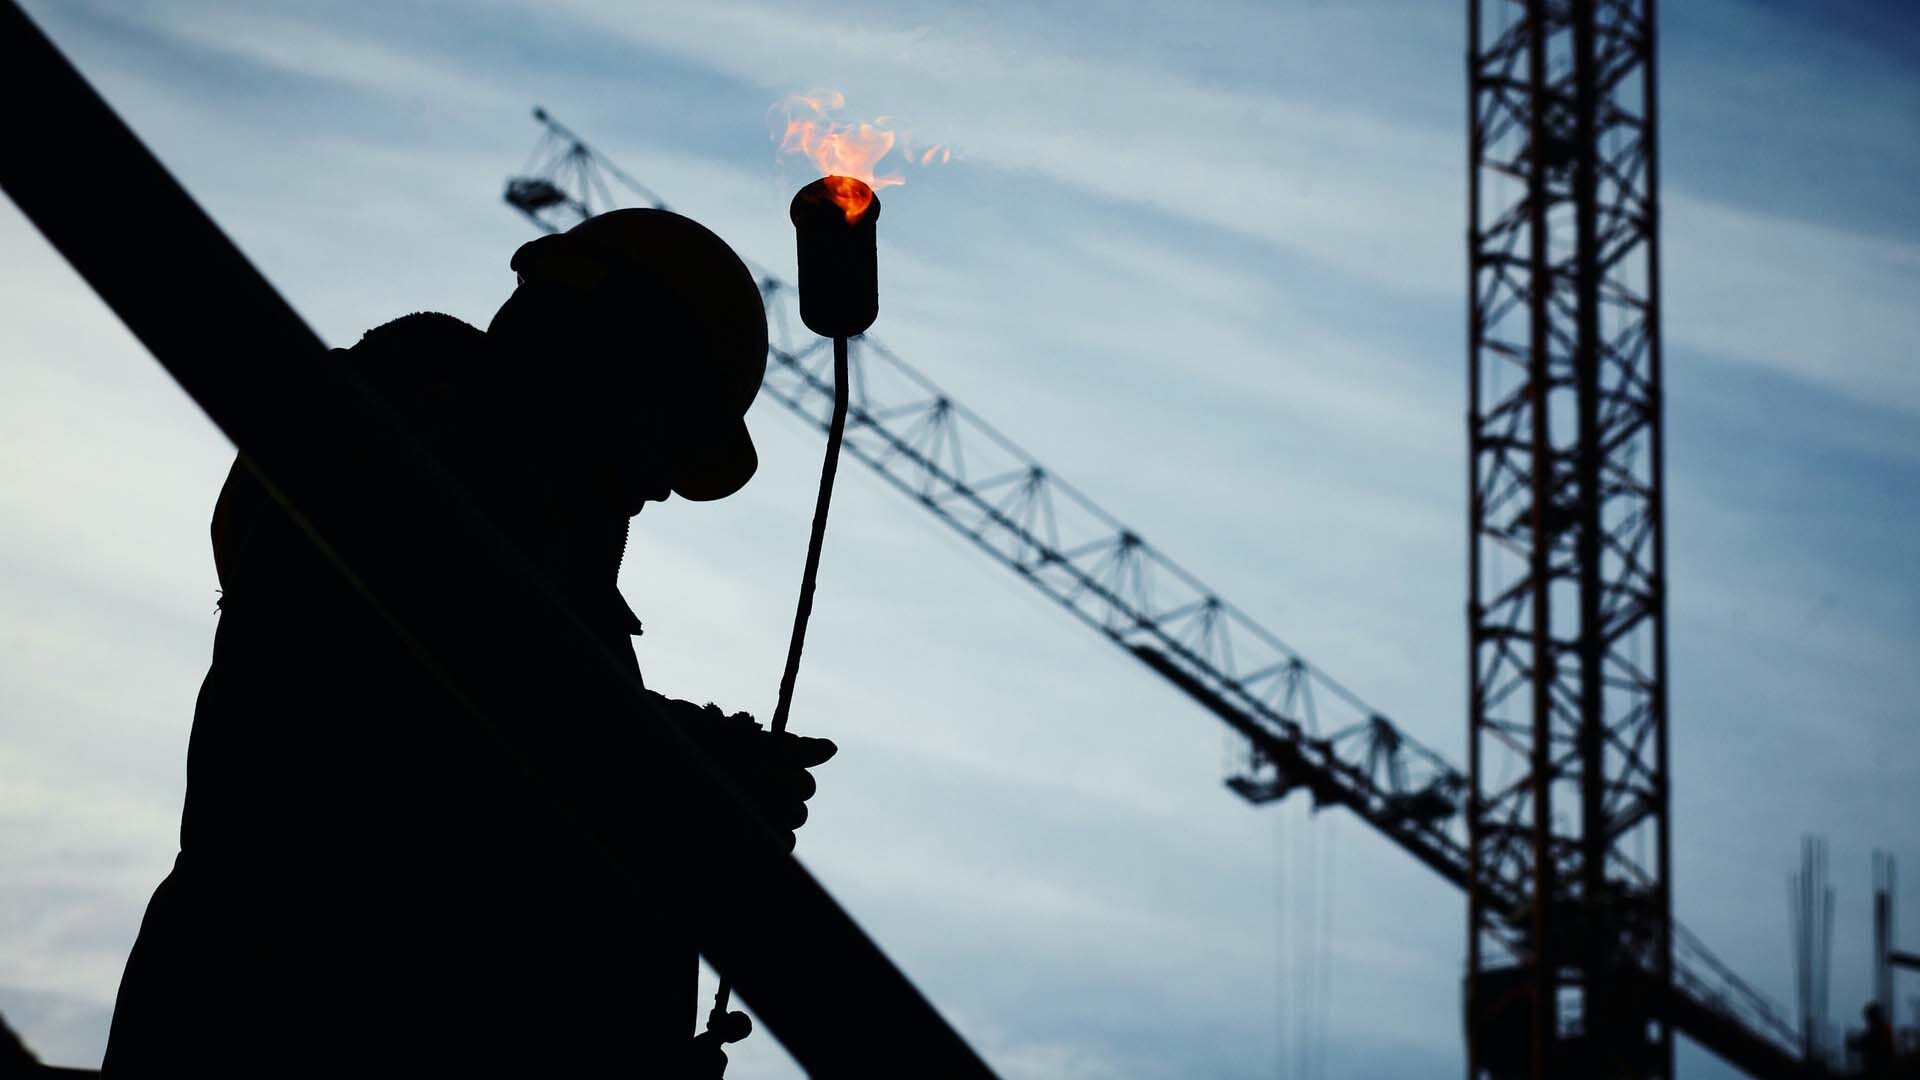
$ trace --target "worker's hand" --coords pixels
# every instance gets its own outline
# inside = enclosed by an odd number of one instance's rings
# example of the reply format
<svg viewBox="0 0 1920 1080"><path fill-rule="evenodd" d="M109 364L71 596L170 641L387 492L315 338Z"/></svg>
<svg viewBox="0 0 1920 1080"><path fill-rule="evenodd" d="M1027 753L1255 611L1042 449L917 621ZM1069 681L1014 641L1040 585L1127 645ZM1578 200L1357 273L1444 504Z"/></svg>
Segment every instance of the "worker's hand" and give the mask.
<svg viewBox="0 0 1920 1080"><path fill-rule="evenodd" d="M809 770L825 763L837 753L837 746L831 740L798 736L786 731L777 735L758 729L757 724L751 736L745 740L745 751L737 761L733 778L759 807L767 821L781 837L785 850L791 852L796 846L795 832L808 818L806 803L816 792L816 784Z"/></svg>
<svg viewBox="0 0 1920 1080"><path fill-rule="evenodd" d="M786 731L777 735L765 731L749 713L726 714L712 704L697 710L686 703L675 702L674 714L682 718L686 731L709 757L758 808L767 824L781 836L785 850L794 850L795 832L808 818L806 803L817 789L809 770L827 762L838 752L832 740L798 736Z"/></svg>

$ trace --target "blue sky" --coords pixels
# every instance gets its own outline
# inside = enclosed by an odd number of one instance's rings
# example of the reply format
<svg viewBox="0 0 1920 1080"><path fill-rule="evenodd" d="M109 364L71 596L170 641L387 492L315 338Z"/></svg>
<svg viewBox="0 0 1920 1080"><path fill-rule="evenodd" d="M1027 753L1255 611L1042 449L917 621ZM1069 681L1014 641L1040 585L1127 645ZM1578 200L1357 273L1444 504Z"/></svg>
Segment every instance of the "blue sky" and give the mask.
<svg viewBox="0 0 1920 1080"><path fill-rule="evenodd" d="M441 310L483 324L512 284L505 259L531 232L498 198L538 134L526 113L538 101L759 262L789 266L788 195L764 132L767 105L792 90L828 85L960 156L884 196L880 337L1043 460L1433 747L1464 760L1464 16L1455 2L1063 6L538 3L246 5L41 1L27 8L313 324L335 344L408 310ZM1326 1076L1444 1075L1460 1067L1461 898L1350 818L1244 805L1221 789L1219 725L858 469L839 490L794 722L838 740L801 856L1004 1074L1036 1078L1314 1075L1300 1042L1320 1031ZM1676 873L1678 914L1751 981L1784 1002L1791 988L1783 880L1806 830L1831 836L1840 907L1834 1001L1844 1019L1865 995L1867 853L1878 846L1919 868L1918 639L1920 199L1912 181L1920 151L1920 22L1881 2L1663 4L1662 65ZM0 1009L53 1061L97 1061L116 980L148 893L170 863L191 707L215 623L205 523L231 450L9 205L0 210L0 701ZM652 686L764 712L776 683L818 459L818 437L764 401L751 416L764 469L736 500L644 513L623 585L649 628L638 647ZM737 1077L792 1070L763 1036L735 1055ZM1689 1050L1684 1076L1727 1075ZM1903 925L1920 928L1920 894L1908 888Z"/></svg>

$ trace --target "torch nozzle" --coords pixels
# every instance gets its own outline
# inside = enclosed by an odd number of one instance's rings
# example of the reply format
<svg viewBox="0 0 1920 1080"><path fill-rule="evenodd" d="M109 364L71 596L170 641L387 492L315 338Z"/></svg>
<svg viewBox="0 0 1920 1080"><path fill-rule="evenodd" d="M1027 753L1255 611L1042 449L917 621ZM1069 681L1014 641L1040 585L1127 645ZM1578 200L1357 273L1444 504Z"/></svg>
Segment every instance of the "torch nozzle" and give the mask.
<svg viewBox="0 0 1920 1080"><path fill-rule="evenodd" d="M855 178L827 176L808 184L795 195L789 213L796 230L801 317L807 328L824 337L837 338L854 336L865 331L877 317L877 220L882 206L870 186Z"/></svg>

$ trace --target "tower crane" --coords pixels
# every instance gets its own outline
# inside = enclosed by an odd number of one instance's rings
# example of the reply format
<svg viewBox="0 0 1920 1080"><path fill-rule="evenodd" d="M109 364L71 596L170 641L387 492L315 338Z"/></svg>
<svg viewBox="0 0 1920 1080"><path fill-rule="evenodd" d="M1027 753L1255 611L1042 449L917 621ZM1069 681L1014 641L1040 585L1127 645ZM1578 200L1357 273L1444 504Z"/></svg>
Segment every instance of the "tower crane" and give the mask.
<svg viewBox="0 0 1920 1080"><path fill-rule="evenodd" d="M1482 874L1475 889L1474 854L1466 828L1470 775L1415 738L1046 467L876 338L855 338L850 353L852 397L842 450L1076 618L1175 686L1246 740L1228 789L1257 806L1305 790L1316 808L1344 807L1451 884L1476 896L1487 923L1522 941L1530 925L1529 883L1517 864ZM1671 937L1672 981L1656 1006L1666 1023L1756 1077L1799 1077L1798 1034L1781 1010L1710 953L1696 936L1674 923ZM519 174L508 180L503 199L540 229L552 233L630 200L664 210L668 203L542 109L533 110L542 136ZM751 261L769 312L770 347L763 392L824 433L833 401L830 360L820 340L795 334L794 288L774 273Z"/></svg>

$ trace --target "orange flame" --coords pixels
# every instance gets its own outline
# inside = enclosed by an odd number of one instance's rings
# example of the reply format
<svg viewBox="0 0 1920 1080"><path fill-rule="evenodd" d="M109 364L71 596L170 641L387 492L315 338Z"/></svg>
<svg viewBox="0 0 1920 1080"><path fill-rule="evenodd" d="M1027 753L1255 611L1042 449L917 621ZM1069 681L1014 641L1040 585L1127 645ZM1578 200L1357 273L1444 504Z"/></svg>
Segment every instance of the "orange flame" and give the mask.
<svg viewBox="0 0 1920 1080"><path fill-rule="evenodd" d="M791 95L776 104L772 112L785 123L774 127L779 153L804 156L829 180L828 189L851 224L867 210L877 189L906 183L901 175L879 172L879 164L901 141L886 117L855 123L838 121L832 116L846 105L843 93L827 90ZM936 144L923 150L901 143L899 157L908 163L922 166L951 160L950 149ZM861 181L867 187L836 181L845 178Z"/></svg>

